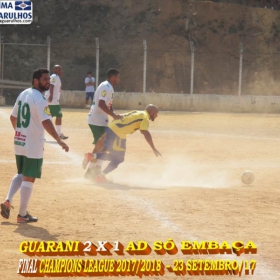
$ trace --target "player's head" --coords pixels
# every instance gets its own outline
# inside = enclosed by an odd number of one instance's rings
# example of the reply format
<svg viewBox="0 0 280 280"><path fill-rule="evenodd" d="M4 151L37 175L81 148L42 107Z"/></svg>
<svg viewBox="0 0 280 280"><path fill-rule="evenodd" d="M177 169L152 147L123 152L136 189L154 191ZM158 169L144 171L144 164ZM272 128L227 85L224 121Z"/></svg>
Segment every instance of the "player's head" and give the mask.
<svg viewBox="0 0 280 280"><path fill-rule="evenodd" d="M53 73L57 74L58 76L62 76L63 74L63 70L61 66L59 65L55 65L53 68Z"/></svg>
<svg viewBox="0 0 280 280"><path fill-rule="evenodd" d="M112 84L110 85L117 86L119 84L120 80L119 70L118 70L114 68L110 68L107 72L107 80Z"/></svg>
<svg viewBox="0 0 280 280"><path fill-rule="evenodd" d="M150 117L150 120L154 121L155 119L158 115L159 110L158 107L152 104L149 104L145 109L148 113Z"/></svg>
<svg viewBox="0 0 280 280"><path fill-rule="evenodd" d="M34 70L33 74L32 83L33 87L37 89L41 92L43 92L49 89L50 85L50 79L49 70L48 70L44 68L39 68L35 70Z"/></svg>
<svg viewBox="0 0 280 280"><path fill-rule="evenodd" d="M91 77L92 76L92 72L90 71L88 71L87 74L88 77Z"/></svg>

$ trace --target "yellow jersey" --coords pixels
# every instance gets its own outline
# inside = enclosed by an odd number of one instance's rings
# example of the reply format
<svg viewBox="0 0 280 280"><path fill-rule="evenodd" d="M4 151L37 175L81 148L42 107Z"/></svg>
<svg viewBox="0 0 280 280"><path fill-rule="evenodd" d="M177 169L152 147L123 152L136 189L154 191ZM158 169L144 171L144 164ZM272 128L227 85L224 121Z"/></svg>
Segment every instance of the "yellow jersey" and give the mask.
<svg viewBox="0 0 280 280"><path fill-rule="evenodd" d="M125 139L127 134L131 134L140 129L141 130L148 130L149 124L149 115L147 111L143 111L132 111L124 114L122 119L112 121L109 125L109 128L118 136L123 139Z"/></svg>

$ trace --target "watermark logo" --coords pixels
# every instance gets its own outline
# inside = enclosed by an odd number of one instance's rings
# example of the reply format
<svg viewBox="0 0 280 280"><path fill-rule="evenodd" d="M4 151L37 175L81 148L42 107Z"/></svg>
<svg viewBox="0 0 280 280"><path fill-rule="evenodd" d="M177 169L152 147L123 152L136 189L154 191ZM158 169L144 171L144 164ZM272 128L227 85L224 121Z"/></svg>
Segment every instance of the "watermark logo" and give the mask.
<svg viewBox="0 0 280 280"><path fill-rule="evenodd" d="M24 10L28 10L31 11L32 9L32 2L30 1L15 1L15 10L20 10L20 11Z"/></svg>
<svg viewBox="0 0 280 280"><path fill-rule="evenodd" d="M31 1L0 1L0 24L31 24L33 20L33 5Z"/></svg>

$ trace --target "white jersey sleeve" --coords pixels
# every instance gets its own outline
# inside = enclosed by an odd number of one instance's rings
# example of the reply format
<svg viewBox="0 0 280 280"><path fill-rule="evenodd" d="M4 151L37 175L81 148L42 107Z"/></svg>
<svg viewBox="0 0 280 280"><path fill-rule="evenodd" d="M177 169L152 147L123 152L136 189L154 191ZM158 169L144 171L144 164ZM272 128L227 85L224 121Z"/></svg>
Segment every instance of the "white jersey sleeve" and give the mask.
<svg viewBox="0 0 280 280"><path fill-rule="evenodd" d="M107 90L106 87L104 87L99 97L99 100L104 100L107 105L109 105L112 101L112 92L111 90Z"/></svg>
<svg viewBox="0 0 280 280"><path fill-rule="evenodd" d="M37 103L36 110L36 114L39 121L42 122L48 119L50 119L51 120L52 118L48 104L46 100L44 99L41 100L41 101Z"/></svg>
<svg viewBox="0 0 280 280"><path fill-rule="evenodd" d="M58 83L58 79L59 77L55 75L52 75L50 82L50 84L54 85L55 87Z"/></svg>

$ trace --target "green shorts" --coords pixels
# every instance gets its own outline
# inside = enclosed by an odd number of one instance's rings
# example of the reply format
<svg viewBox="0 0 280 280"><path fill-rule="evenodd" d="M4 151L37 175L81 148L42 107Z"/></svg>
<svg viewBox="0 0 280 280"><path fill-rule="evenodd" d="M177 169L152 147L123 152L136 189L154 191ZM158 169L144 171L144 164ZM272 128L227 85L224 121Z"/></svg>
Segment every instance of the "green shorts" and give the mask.
<svg viewBox="0 0 280 280"><path fill-rule="evenodd" d="M43 159L44 158L36 159L32 158L28 158L25 156L20 155L16 155L16 162L17 166L18 174L22 174L27 177L37 178L41 178Z"/></svg>
<svg viewBox="0 0 280 280"><path fill-rule="evenodd" d="M93 135L94 139L93 144L96 144L101 136L105 133L106 127L102 126L98 126L89 124L89 126Z"/></svg>
<svg viewBox="0 0 280 280"><path fill-rule="evenodd" d="M60 105L49 105L49 107L52 117L55 117L62 118L63 115L62 114Z"/></svg>

